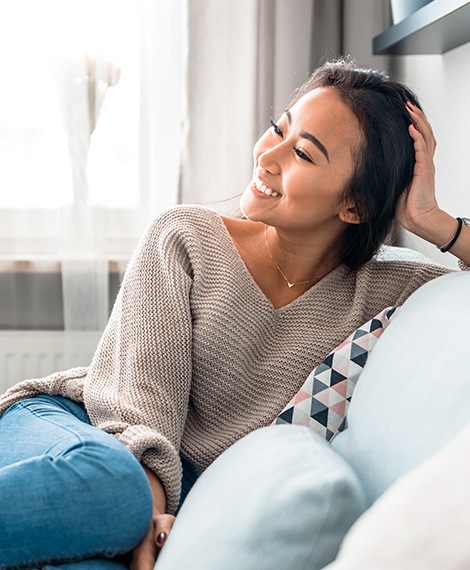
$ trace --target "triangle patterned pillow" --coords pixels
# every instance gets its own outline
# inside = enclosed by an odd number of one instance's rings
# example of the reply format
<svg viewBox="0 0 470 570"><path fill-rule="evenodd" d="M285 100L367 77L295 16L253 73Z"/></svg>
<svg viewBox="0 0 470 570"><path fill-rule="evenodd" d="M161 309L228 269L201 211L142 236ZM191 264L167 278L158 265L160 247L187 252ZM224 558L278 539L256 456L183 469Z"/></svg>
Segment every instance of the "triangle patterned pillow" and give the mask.
<svg viewBox="0 0 470 570"><path fill-rule="evenodd" d="M301 389L274 420L273 424L290 424L301 425L309 427L318 433L328 441L332 440L335 435L346 428L346 415L355 386L373 348L395 313L397 307L388 307L357 329L344 341L338 346L310 373Z"/></svg>

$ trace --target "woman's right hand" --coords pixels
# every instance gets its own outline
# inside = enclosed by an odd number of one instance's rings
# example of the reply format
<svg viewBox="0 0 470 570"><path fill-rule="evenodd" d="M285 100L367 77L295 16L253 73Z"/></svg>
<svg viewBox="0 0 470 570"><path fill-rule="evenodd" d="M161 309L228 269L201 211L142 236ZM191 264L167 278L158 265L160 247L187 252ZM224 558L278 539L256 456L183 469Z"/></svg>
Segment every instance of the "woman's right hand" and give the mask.
<svg viewBox="0 0 470 570"><path fill-rule="evenodd" d="M160 514L153 517L151 524L144 538L134 550L130 567L130 570L153 570L156 561L160 551L167 539L174 523L175 519L174 515L164 514Z"/></svg>

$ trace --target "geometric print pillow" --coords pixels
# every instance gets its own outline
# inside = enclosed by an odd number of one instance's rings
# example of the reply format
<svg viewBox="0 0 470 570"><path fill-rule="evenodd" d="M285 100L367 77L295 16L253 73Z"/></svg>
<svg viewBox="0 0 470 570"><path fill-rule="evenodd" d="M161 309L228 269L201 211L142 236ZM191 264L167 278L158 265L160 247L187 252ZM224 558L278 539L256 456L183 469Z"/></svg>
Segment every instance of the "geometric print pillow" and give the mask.
<svg viewBox="0 0 470 570"><path fill-rule="evenodd" d="M327 356L325 360L312 371L299 391L274 421L273 424L295 424L309 427L318 433L328 441L346 428L346 416L353 391L370 353L381 335L390 322L392 315L396 312L396 307L388 307L356 330Z"/></svg>

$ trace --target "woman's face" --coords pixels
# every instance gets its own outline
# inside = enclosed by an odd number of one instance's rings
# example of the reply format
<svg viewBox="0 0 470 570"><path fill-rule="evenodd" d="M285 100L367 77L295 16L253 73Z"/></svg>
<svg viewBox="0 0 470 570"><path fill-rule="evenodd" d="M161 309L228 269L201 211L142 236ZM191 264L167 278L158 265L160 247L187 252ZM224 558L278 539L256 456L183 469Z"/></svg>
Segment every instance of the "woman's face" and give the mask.
<svg viewBox="0 0 470 570"><path fill-rule="evenodd" d="M241 209L247 218L254 221L262 221L285 230L307 232L320 228L337 227L338 220L353 222L357 220L343 218L355 214L353 205L338 204L339 200L354 171L354 153L361 141L362 136L357 118L332 87L316 89L306 94L288 110L263 134L254 147L254 168L253 179L243 194L240 203Z"/></svg>

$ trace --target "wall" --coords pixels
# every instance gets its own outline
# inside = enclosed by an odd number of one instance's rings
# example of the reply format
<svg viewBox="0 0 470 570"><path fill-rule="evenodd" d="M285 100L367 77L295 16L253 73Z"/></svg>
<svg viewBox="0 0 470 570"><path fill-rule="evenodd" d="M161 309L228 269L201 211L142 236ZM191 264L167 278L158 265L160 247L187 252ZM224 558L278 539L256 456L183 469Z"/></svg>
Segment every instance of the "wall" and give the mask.
<svg viewBox="0 0 470 570"><path fill-rule="evenodd" d="M468 72L470 64L470 43L442 55L396 56L392 58L390 68L394 77L406 83L418 94L433 128L438 144L435 160L436 166L436 191L440 207L455 216L470 216L470 147L469 143L470 119L470 106L468 102L468 94L470 90L470 76ZM405 235L404 244L419 250L443 264L456 267L456 259L450 254L442 254L433 246L413 236Z"/></svg>

